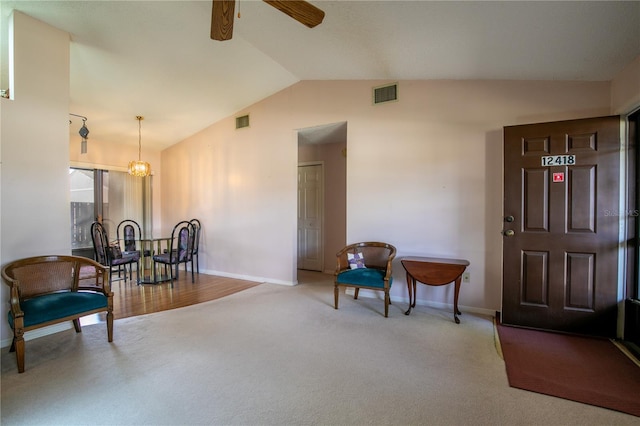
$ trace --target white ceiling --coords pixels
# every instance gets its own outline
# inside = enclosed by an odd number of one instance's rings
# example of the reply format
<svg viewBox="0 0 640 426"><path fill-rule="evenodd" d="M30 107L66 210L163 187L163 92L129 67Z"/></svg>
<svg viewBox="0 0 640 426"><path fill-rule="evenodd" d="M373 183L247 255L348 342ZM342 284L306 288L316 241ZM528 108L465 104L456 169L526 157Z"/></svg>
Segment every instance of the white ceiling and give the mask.
<svg viewBox="0 0 640 426"><path fill-rule="evenodd" d="M142 115L142 144L165 148L300 80L373 79L377 80L446 79L586 80L593 81L609 80L640 54L640 1L578 1L560 2L517 1L501 2L477 1L311 1L326 12L324 22L311 30L259 0L239 0L240 19L235 19L233 40L224 42L210 40L211 1L63 1L1 0L3 30L11 9L16 9L71 34L71 112L88 117L89 138L138 145L138 127L135 116ZM81 122L77 118L69 131L76 137Z"/></svg>

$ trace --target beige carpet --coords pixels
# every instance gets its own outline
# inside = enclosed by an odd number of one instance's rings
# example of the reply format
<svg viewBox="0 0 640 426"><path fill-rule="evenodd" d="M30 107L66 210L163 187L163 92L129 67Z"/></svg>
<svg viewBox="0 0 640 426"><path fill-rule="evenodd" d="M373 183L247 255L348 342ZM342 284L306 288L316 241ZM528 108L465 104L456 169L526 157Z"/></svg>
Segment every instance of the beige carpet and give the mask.
<svg viewBox="0 0 640 426"><path fill-rule="evenodd" d="M29 341L26 345L26 373L18 375L13 354L2 351L1 425L27 424L48 425L428 425L562 424L566 425L639 424L636 417L600 408L508 387L504 364L495 348L492 318L463 313L460 326L453 322L451 312L419 307L409 316L404 316L405 304L393 303L388 318L383 318L383 302L377 299L342 296L340 311L333 310L333 289L329 279L292 287L264 284L221 299L171 311L116 320L114 342L107 343L104 323L86 326L80 335L71 330Z"/></svg>

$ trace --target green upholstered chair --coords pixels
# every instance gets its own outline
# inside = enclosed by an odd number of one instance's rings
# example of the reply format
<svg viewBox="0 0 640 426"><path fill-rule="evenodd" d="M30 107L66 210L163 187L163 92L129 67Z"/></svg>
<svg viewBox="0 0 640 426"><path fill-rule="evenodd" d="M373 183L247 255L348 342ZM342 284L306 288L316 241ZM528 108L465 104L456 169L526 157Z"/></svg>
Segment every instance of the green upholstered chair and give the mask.
<svg viewBox="0 0 640 426"><path fill-rule="evenodd" d="M354 299L358 298L360 288L383 291L385 300L385 317L388 317L388 307L390 303L389 291L392 284L392 261L396 254L396 249L393 245L382 242L360 242L346 246L337 253L337 267L335 273L335 284L334 288L335 300L335 309L338 309L340 287L355 287Z"/></svg>
<svg viewBox="0 0 640 426"><path fill-rule="evenodd" d="M26 258L10 262L2 268L2 277L10 292L9 301L8 321L14 335L11 350L16 352L18 373L25 372L25 349L24 332L71 320L77 332L81 332L80 317L100 312L106 312L107 337L109 342L113 342L113 294L110 288L108 268L91 259L74 256L51 255Z"/></svg>

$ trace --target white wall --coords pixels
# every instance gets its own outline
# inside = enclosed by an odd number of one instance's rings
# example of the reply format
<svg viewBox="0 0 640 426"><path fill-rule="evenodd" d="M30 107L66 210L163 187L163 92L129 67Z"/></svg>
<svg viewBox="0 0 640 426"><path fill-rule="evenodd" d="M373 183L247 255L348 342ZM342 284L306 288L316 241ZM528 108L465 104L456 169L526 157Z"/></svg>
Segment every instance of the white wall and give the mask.
<svg viewBox="0 0 640 426"><path fill-rule="evenodd" d="M0 99L1 141L1 210L0 265L24 257L47 254L71 254L69 212L69 180L68 176L69 156L68 133L69 87L69 35L18 12L14 12L14 86L13 99ZM0 316L2 342L12 336L6 320L7 312L8 288L4 283L1 287Z"/></svg>
<svg viewBox="0 0 640 426"><path fill-rule="evenodd" d="M195 135L187 141L162 151L163 174L161 181L163 204L161 213L166 234L170 232L173 225L182 219L199 218L203 224L200 252L200 269L212 273L240 278L288 284L292 284L295 271L296 253L295 249L296 231L297 133L289 126L270 127L271 114L263 109L269 103L253 106L251 120L251 127L235 131L235 118L230 118Z"/></svg>
<svg viewBox="0 0 640 426"><path fill-rule="evenodd" d="M627 114L640 107L640 55L635 60L622 70L612 81L611 108L612 114Z"/></svg>
<svg viewBox="0 0 640 426"><path fill-rule="evenodd" d="M296 240L296 129L347 121L347 242L378 240L395 244L399 256L418 255L464 258L470 261L471 282L461 289L460 305L489 312L501 308L502 195L502 127L508 125L608 115L610 110L610 82L448 81L399 81L399 102L371 106L371 89L387 82L379 81L305 81L294 85L238 113L250 113L252 127L235 131L233 116L219 122L163 152L163 199L173 201L162 206L164 224L192 214L203 219L203 268L212 273L283 283L295 283ZM452 287L418 287L418 302L452 304ZM399 261L394 264L393 299L407 300L405 276Z"/></svg>

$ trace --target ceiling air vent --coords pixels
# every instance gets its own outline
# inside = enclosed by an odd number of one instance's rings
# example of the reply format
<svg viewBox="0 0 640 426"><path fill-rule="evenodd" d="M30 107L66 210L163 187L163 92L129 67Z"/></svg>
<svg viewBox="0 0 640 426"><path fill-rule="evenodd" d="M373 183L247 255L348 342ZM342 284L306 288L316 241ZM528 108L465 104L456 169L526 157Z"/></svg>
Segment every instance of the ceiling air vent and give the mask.
<svg viewBox="0 0 640 426"><path fill-rule="evenodd" d="M249 127L249 115L246 115L242 116L236 117L236 129L245 128L245 127Z"/></svg>
<svg viewBox="0 0 640 426"><path fill-rule="evenodd" d="M398 100L397 93L397 83L393 84L374 88L373 93L374 104L378 104L387 102L396 101Z"/></svg>

